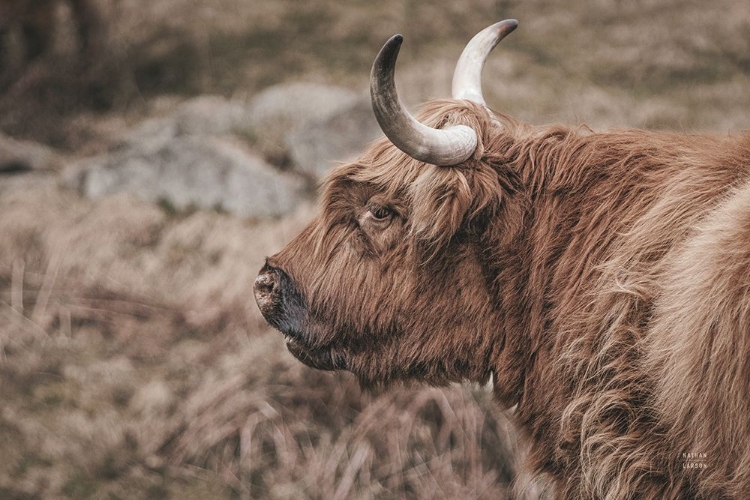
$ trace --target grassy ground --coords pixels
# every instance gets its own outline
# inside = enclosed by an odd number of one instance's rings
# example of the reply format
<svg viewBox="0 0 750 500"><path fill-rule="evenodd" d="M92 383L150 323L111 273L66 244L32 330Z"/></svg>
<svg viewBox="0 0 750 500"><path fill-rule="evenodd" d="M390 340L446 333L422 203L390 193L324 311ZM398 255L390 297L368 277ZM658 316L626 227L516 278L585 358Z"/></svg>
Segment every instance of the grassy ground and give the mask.
<svg viewBox="0 0 750 500"><path fill-rule="evenodd" d="M362 394L350 375L311 372L287 355L281 337L265 325L251 297L251 284L264 256L274 252L298 232L314 208L309 205L281 221L255 222L204 211L179 216L124 196L89 202L60 185L55 172L0 177L0 492L2 498L502 498L523 449L506 418L479 387L401 388L382 394ZM79 81L65 72L65 58L50 70L36 68L0 99L0 128L15 135L47 141L72 158L105 149L130 123L169 109L191 94L214 93L244 98L271 84L295 79L337 83L365 92L371 61L383 41L397 31L406 36L396 77L406 102L415 106L426 98L447 95L454 62L469 36L495 20L516 16L521 27L494 52L485 70L485 97L493 107L534 123L588 123L595 128L627 126L730 133L750 127L750 5L746 1L533 1L419 2L244 1L234 0L119 1L111 3L111 61L121 76L107 106L98 109L80 93Z"/></svg>
<svg viewBox="0 0 750 500"><path fill-rule="evenodd" d="M501 497L515 465L508 460L517 454L515 438L506 418L493 407L489 394L479 389L400 389L381 395L362 394L351 376L310 371L287 355L282 338L265 325L248 292L264 256L298 231L310 207L286 221L256 225L215 213L196 213L180 219L168 216L160 209L117 196L97 205L48 185L2 191L0 198L3 266L0 271L0 347L0 385L4 402L0 418L0 442L4 459L0 465L0 497L141 498L396 498Z"/></svg>

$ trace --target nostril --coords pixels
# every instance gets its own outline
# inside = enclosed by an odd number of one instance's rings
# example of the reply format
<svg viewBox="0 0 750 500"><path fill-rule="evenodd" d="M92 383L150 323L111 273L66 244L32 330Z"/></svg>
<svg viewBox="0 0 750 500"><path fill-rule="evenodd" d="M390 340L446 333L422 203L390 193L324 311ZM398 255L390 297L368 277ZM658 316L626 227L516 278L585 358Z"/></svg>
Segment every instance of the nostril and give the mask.
<svg viewBox="0 0 750 500"><path fill-rule="evenodd" d="M291 279L283 269L267 264L260 270L254 282L253 288L255 301L262 315L270 325L290 336L297 336L303 327L306 316L306 309L303 299Z"/></svg>
<svg viewBox="0 0 750 500"><path fill-rule="evenodd" d="M272 293L276 284L276 279L272 272L267 272L259 275L256 279L254 285L256 292L266 294Z"/></svg>
<svg viewBox="0 0 750 500"><path fill-rule="evenodd" d="M265 265L261 270L254 283L254 296L259 309L266 320L273 326L277 326L278 315L283 312L283 298L281 293L282 284L281 277L281 271L269 265Z"/></svg>

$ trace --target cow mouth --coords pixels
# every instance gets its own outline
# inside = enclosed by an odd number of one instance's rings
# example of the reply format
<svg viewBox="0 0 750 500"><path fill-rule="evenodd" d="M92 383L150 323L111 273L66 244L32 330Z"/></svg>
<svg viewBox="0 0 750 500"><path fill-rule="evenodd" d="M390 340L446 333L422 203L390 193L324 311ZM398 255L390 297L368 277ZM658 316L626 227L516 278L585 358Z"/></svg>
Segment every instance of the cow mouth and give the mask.
<svg viewBox="0 0 750 500"><path fill-rule="evenodd" d="M319 347L309 347L291 337L287 337L286 341L288 349L293 356L306 365L316 369L328 371L346 369L346 361L344 356L336 349L329 346Z"/></svg>

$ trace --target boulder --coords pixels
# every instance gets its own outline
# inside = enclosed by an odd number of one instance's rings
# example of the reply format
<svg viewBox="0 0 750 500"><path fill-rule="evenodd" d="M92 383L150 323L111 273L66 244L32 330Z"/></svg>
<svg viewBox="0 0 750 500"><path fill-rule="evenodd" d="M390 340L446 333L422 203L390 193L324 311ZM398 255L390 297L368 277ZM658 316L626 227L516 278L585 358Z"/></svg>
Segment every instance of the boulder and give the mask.
<svg viewBox="0 0 750 500"><path fill-rule="evenodd" d="M200 209L220 209L240 216L257 218L281 216L292 210L303 195L304 183L298 178L276 170L235 142L214 137L194 136L179 136L168 140L158 147L148 144L142 148L135 146L87 160L76 168L77 173L75 182L86 197L97 198L118 193L130 193L147 201L164 204L177 210Z"/></svg>
<svg viewBox="0 0 750 500"><path fill-rule="evenodd" d="M209 135L218 136L245 132L250 125L250 116L245 103L235 100L229 100L219 96L206 95L194 98L180 105L173 114L177 135Z"/></svg>
<svg viewBox="0 0 750 500"><path fill-rule="evenodd" d="M291 159L288 135L291 131L310 126L319 121L323 121L338 113L351 107L358 99L357 93L345 88L313 83L291 83L273 86L257 94L249 103L249 131L255 146L266 159L275 165L286 168L296 168Z"/></svg>
<svg viewBox="0 0 750 500"><path fill-rule="evenodd" d="M297 82L277 85L268 88L255 95L248 105L249 125L255 129L262 130L280 122L290 126L294 126L311 118L323 118L346 108L356 101L358 97L356 93L346 88L314 83Z"/></svg>
<svg viewBox="0 0 750 500"><path fill-rule="evenodd" d="M344 88L315 84L294 83L272 87L255 96L248 105L215 96L202 96L185 102L168 116L146 120L126 135L116 148L104 155L78 162L65 172L63 180L87 197L96 198L123 192L131 193L147 201L159 203L179 211L191 209L219 209L241 216L259 218L280 216L290 212L307 193L306 188L338 161L350 160L380 133L368 99ZM247 150L237 136L251 137L260 156ZM276 166L286 167L287 173L265 162L270 158Z"/></svg>
<svg viewBox="0 0 750 500"><path fill-rule="evenodd" d="M327 116L311 118L301 123L286 134L286 145L295 170L319 180L334 164L353 160L364 150L367 145L382 134L373 112L369 97L359 99Z"/></svg>
<svg viewBox="0 0 750 500"><path fill-rule="evenodd" d="M161 118L150 118L143 121L133 129L125 134L117 143L112 151L124 151L130 149L138 150L141 152L153 152L158 150L174 139L178 136L178 129L177 124L172 116Z"/></svg>
<svg viewBox="0 0 750 500"><path fill-rule="evenodd" d="M55 170L59 165L60 161L58 157L52 149L46 146L30 141L16 139L0 134L0 174L20 173L30 171Z"/></svg>
<svg viewBox="0 0 750 500"><path fill-rule="evenodd" d="M250 126L247 108L243 103L226 99L220 96L205 95L193 98L179 105L173 113L165 117L147 119L124 136L115 149L124 149L133 147L143 150L147 149L154 150L161 148L168 142L176 137L189 135L202 136L225 136L235 134L246 134Z"/></svg>

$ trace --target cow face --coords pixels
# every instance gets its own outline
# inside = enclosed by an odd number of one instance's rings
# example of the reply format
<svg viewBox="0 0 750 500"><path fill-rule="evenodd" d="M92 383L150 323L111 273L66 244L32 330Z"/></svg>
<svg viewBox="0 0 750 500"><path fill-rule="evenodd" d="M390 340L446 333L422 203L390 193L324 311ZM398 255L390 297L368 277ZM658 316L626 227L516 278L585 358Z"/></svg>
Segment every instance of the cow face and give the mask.
<svg viewBox="0 0 750 500"><path fill-rule="evenodd" d="M255 283L255 296L264 318L287 337L289 350L304 363L319 369L347 369L357 374L365 384L401 379L417 378L437 383L463 379L484 380L489 376L488 359L492 350L486 330L494 314L474 242L477 226L499 207L501 190L494 170L477 162L451 168L439 167L414 160L383 140L356 163L338 168L327 179L320 214L285 249L268 259ZM435 108L445 109L445 102Z"/></svg>
<svg viewBox="0 0 750 500"><path fill-rule="evenodd" d="M279 253L268 258L255 283L255 296L263 316L287 337L289 350L303 362L318 369L345 369L354 372L365 385L414 378L435 383L464 380L486 381L491 373L490 360L496 355L498 322L482 267L478 239L484 225L499 212L504 190L503 159L487 153L507 136L493 114L485 106L479 81L484 60L495 45L516 27L517 21L507 20L487 28L472 39L459 60L453 82L453 100L432 102L418 120L408 113L395 92L394 67L402 39L399 35L390 39L377 56L371 76L371 96L376 117L386 136L356 162L336 169L327 179L320 213L298 237Z"/></svg>

